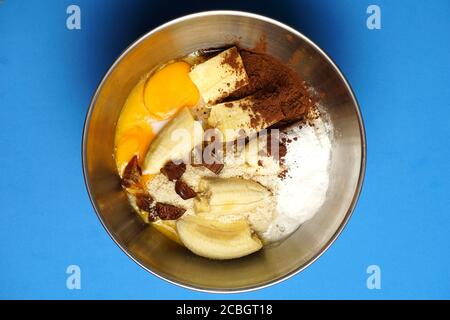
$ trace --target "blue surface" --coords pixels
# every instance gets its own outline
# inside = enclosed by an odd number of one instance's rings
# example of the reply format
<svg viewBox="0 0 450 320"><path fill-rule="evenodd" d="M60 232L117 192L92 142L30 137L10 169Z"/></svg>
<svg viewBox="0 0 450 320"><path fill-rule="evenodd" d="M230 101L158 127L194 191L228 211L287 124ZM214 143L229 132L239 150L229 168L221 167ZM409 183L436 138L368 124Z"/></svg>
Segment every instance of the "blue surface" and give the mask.
<svg viewBox="0 0 450 320"><path fill-rule="evenodd" d="M166 298L184 299L205 298L366 298L450 298L450 196L449 147L450 89L450 5L448 1L211 1L17 1L0 1L0 194L2 205L0 219L0 298L141 298L145 299ZM90 98L105 71L124 48L140 35L163 22L184 14L208 9L239 9L264 14L286 23L306 34L328 52L341 68L355 90L365 120L368 142L368 161L365 185L355 214L339 239L320 259L304 272L280 284L257 292L227 296L198 293L174 286L147 273L128 258L107 235L94 213L86 192L82 176L80 149L83 122ZM379 4L382 12L382 30L366 29L366 8L371 3ZM67 290L65 268L72 263L82 267L81 290ZM382 271L382 290L369 290L366 286L366 267L372 264L379 265ZM66 28L66 7L74 3L81 7L82 29L71 31Z"/></svg>

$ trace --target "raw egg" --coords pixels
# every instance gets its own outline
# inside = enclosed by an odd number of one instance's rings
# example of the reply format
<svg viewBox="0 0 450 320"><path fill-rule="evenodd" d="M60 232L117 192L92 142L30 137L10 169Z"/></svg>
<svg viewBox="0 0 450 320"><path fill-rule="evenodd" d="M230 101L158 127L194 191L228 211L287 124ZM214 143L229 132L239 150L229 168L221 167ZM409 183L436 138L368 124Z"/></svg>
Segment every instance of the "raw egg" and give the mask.
<svg viewBox="0 0 450 320"><path fill-rule="evenodd" d="M124 169L133 156L137 155L140 164L142 164L150 144L160 128L183 107L193 107L198 103L200 96L197 88L189 77L190 65L185 62L175 62L165 66L149 77L142 80L132 89L123 107L116 127L115 140L115 159L119 174L122 175ZM177 234L175 221L159 220L151 223L156 229L177 243L182 244ZM141 179L142 186L146 186L155 175L143 175Z"/></svg>
<svg viewBox="0 0 450 320"><path fill-rule="evenodd" d="M137 155L140 162L143 161L149 145L154 136L151 124L150 125L151 120L149 112L143 102L143 95L145 83L145 79L139 82L133 89L129 95L123 107L116 127L115 142L115 160L119 173L121 174L126 165L134 155Z"/></svg>
<svg viewBox="0 0 450 320"><path fill-rule="evenodd" d="M181 107L194 107L198 102L200 97L199 92L196 86L191 80L189 76L191 66L185 62L180 61L171 63L159 70L148 79L144 91L144 103L150 113L158 120L164 120L172 117Z"/></svg>

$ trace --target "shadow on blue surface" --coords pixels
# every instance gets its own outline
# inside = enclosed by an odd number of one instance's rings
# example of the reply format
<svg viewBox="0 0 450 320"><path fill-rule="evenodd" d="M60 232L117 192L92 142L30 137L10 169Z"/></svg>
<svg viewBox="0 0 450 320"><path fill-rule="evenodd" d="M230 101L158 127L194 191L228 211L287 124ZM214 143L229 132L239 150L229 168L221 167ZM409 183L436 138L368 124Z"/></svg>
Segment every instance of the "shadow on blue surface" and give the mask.
<svg viewBox="0 0 450 320"><path fill-rule="evenodd" d="M276 5L271 1L249 1L231 0L226 2L226 6L223 5L224 1L183 1L179 0L167 1L151 1L137 0L113 6L103 6L98 8L98 13L93 10L89 14L95 14L95 23L101 30L93 44L92 50L100 60L98 64L104 64L105 58L111 64L114 60L125 48L142 35L154 28L172 19L191 13L210 10L238 10L261 14L281 21L297 29L319 44L326 43L327 50L337 51L344 46L346 37L340 23L337 23L338 16L335 9L326 10L329 5L326 1L278 1ZM329 26L333 26L333 32L329 32Z"/></svg>

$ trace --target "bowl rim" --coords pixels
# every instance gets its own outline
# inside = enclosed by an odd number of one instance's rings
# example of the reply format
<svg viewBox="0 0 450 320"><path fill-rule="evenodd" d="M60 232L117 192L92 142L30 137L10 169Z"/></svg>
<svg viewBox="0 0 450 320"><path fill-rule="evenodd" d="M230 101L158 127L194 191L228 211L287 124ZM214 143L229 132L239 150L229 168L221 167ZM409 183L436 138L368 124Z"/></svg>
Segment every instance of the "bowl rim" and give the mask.
<svg viewBox="0 0 450 320"><path fill-rule="evenodd" d="M81 148L83 177L90 201L95 212L103 227L114 242L126 255L143 269L161 279L177 286L199 292L212 293L241 293L254 291L272 286L282 282L305 270L307 268L322 256L338 238L345 228L355 209L362 190L366 170L367 144L364 122L357 99L353 90L343 73L334 61L327 53L305 35L293 28L283 23L271 18L261 15L243 11L231 10L211 10L188 14L169 21L145 33L132 43L117 57L112 65L108 69L99 83L91 99L84 123ZM143 41L152 35L166 28L191 19L208 16L222 16L224 15L244 17L258 20L269 23L282 28L300 38L318 51L335 70L344 83L352 99L357 116L361 142L361 155L360 170L357 185L350 205L343 220L335 232L323 247L312 257L302 265L288 273L260 284L242 287L228 289L205 287L186 284L170 279L146 266L130 253L115 237L109 230L99 213L100 211L93 197L89 180L89 174L87 168L87 151L88 133L95 103L104 84L116 67L128 53Z"/></svg>

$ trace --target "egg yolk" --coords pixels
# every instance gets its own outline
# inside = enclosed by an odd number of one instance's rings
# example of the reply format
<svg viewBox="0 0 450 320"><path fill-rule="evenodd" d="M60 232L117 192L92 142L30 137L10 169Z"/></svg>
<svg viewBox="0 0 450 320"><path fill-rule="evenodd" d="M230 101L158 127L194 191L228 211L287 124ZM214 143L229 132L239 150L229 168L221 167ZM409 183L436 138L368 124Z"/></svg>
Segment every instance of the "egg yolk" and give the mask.
<svg viewBox="0 0 450 320"><path fill-rule="evenodd" d="M115 159L118 170L121 176L124 169L133 156L137 155L141 166L149 146L155 136L152 125L158 125L158 121L169 119L180 109L184 107L193 107L198 103L200 96L197 88L189 77L190 65L184 62L175 62L165 66L147 79L141 80L131 91L123 107L116 126L115 141ZM151 223L156 229L177 243L182 244L177 234L175 221L159 220ZM146 185L155 175L142 175L141 184Z"/></svg>
<svg viewBox="0 0 450 320"><path fill-rule="evenodd" d="M132 90L123 107L116 127L115 142L115 158L117 167L120 174L133 156L137 155L140 162L142 163L150 143L155 135L149 121L149 113L143 102L143 95L145 83L145 80L141 80Z"/></svg>
<svg viewBox="0 0 450 320"><path fill-rule="evenodd" d="M171 117L182 107L192 107L196 105L200 97L199 92L196 86L189 77L190 67L188 63L179 61L169 64L159 70L147 80L144 92L144 103L148 110L156 119L161 120L167 119Z"/></svg>

